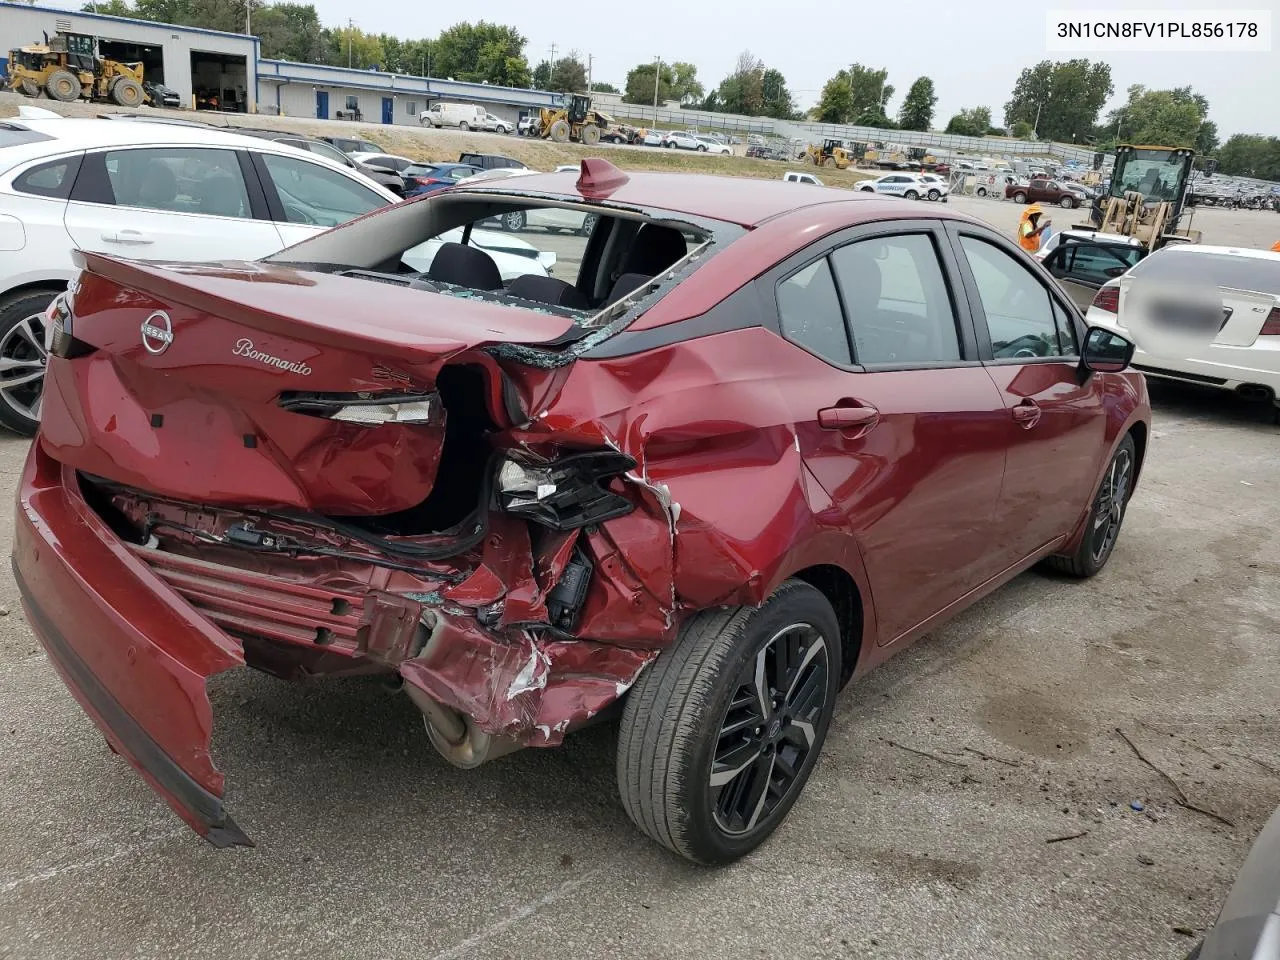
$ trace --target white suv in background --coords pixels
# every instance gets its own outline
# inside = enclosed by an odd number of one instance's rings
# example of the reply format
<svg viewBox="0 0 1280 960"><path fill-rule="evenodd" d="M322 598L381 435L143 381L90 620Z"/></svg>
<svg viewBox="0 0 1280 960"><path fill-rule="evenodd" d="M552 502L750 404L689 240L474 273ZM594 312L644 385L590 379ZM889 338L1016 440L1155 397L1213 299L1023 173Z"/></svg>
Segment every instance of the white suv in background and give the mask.
<svg viewBox="0 0 1280 960"><path fill-rule="evenodd" d="M272 141L238 135L229 130L196 126L109 122L105 120L40 117L0 120L0 424L28 436L38 425L46 352L44 314L77 271L71 258L75 248L127 258L184 261L255 260L399 199L350 168ZM513 251L503 275L548 272L537 250ZM424 270L434 250L424 249L414 267Z"/></svg>

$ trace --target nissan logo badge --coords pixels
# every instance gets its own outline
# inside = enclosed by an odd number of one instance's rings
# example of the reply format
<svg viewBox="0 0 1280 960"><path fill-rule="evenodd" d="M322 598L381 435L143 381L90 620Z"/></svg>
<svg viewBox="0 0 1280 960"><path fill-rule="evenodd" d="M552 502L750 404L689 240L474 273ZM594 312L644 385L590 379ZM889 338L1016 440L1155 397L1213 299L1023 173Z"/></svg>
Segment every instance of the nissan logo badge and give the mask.
<svg viewBox="0 0 1280 960"><path fill-rule="evenodd" d="M143 346L150 354L157 355L162 353L169 347L173 340L172 324L169 315L163 311L156 311L147 317L140 327Z"/></svg>

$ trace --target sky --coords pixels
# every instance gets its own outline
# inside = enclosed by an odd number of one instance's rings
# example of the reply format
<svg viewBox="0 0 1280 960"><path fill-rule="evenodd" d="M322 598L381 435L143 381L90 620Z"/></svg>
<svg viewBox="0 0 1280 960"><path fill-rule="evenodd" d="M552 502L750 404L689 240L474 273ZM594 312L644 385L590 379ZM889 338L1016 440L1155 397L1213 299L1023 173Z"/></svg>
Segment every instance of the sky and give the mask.
<svg viewBox="0 0 1280 960"><path fill-rule="evenodd" d="M1046 50L1046 12L1069 7L1075 13L1142 8L1142 0L1017 0L1013 3L958 3L953 0L836 0L798 5L791 16L774 0L649 0L614 3L555 0L485 0L474 5L447 5L466 12L456 19L486 20L515 26L530 40L525 53L532 66L549 55L554 42L557 57L572 50L593 58L593 78L623 87L627 72L639 62L692 61L703 84L712 89L732 70L740 52L746 49L783 74L802 108L815 104L826 79L852 62L887 70L896 91L888 106L894 116L910 84L922 74L932 78L939 98L933 124L940 128L961 107L989 106L996 124L1003 123L1003 107L1021 70L1040 61L1083 57L1110 62L1115 93L1103 112L1124 103L1127 87L1136 82L1157 90L1189 85L1207 97L1222 139L1236 132L1280 136L1280 38L1280 0L1216 0L1221 8L1271 10L1273 25L1272 52L1057 53ZM362 30L404 36L432 33L454 22L434 11L426 18L406 17L403 0L313 0L323 23L335 27L351 17ZM1148 0L1147 7L1193 10L1213 6L1213 0Z"/></svg>

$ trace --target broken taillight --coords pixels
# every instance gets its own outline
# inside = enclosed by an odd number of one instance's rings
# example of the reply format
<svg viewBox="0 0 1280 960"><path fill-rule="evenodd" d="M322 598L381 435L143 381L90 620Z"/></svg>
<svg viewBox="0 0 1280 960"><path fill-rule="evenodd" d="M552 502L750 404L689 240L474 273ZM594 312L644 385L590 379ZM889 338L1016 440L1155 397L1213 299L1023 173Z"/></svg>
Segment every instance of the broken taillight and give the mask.
<svg viewBox="0 0 1280 960"><path fill-rule="evenodd" d="M356 394L291 392L280 396L279 405L290 411L337 421L374 426L392 423L409 425L434 423L440 420L439 397L433 393L394 394L354 393Z"/></svg>
<svg viewBox="0 0 1280 960"><path fill-rule="evenodd" d="M495 484L501 509L558 531L575 529L630 513L635 508L628 499L607 489L604 482L634 468L635 460L613 450L573 454L554 461L537 463L507 458L500 466Z"/></svg>

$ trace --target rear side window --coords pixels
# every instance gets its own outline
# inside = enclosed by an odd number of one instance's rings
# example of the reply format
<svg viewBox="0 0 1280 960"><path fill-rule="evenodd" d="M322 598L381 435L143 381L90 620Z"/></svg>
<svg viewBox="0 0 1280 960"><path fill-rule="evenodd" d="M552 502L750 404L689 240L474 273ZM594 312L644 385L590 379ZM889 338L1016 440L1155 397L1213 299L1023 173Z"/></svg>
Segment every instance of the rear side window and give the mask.
<svg viewBox="0 0 1280 960"><path fill-rule="evenodd" d="M122 206L179 213L234 217L251 217L249 200L236 152L229 149L159 147L153 148L107 151L102 158L112 199L103 201Z"/></svg>
<svg viewBox="0 0 1280 960"><path fill-rule="evenodd" d="M335 226L388 204L380 195L338 172L306 160L272 154L262 154L263 161L283 207L286 222L326 226Z"/></svg>
<svg viewBox="0 0 1280 960"><path fill-rule="evenodd" d="M40 164L29 169L14 179L13 187L17 192L58 199L68 199L79 168L81 156L78 155Z"/></svg>
<svg viewBox="0 0 1280 960"><path fill-rule="evenodd" d="M854 242L833 251L832 260L853 333L856 361L861 364L895 364L958 361L961 356L953 305L932 238L924 234L900 234Z"/></svg>
<svg viewBox="0 0 1280 960"><path fill-rule="evenodd" d="M777 288L777 300L782 332L791 341L822 358L846 366L853 361L840 303L828 261L824 258L804 268L781 282Z"/></svg>

